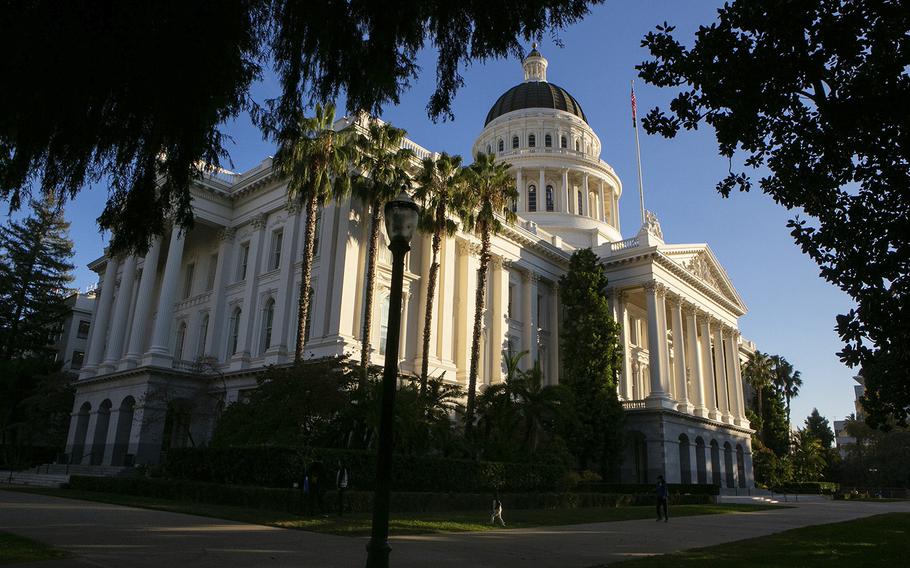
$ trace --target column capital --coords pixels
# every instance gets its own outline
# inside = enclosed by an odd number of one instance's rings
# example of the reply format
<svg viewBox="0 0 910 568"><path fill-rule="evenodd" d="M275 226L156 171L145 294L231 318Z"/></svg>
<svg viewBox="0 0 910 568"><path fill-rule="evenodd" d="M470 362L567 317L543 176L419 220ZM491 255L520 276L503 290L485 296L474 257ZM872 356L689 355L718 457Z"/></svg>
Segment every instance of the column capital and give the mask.
<svg viewBox="0 0 910 568"><path fill-rule="evenodd" d="M232 227L223 227L218 231L217 238L222 242L229 242L233 241L236 234L236 229Z"/></svg>
<svg viewBox="0 0 910 568"><path fill-rule="evenodd" d="M261 213L252 218L250 222L252 227L256 229L261 229L265 227L267 219L267 214Z"/></svg>
<svg viewBox="0 0 910 568"><path fill-rule="evenodd" d="M491 254L490 261L490 266L495 269L500 270L502 269L504 264L502 256L492 256Z"/></svg>
<svg viewBox="0 0 910 568"><path fill-rule="evenodd" d="M699 310L696 304L686 299L681 299L681 305L683 313L688 316L693 316L697 315Z"/></svg>
<svg viewBox="0 0 910 568"><path fill-rule="evenodd" d="M290 201L285 205L285 209L289 216L298 215L303 209L303 204L299 200L295 199Z"/></svg>
<svg viewBox="0 0 910 568"><path fill-rule="evenodd" d="M672 307L682 307L682 301L683 301L682 297L675 293L667 290L666 296L668 304Z"/></svg>

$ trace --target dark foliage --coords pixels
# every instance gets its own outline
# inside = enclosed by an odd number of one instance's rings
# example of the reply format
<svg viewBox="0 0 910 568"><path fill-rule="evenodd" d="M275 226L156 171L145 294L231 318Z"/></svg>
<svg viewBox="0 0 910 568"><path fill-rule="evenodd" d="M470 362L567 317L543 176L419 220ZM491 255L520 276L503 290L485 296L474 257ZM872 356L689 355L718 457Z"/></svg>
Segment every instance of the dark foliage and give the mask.
<svg viewBox="0 0 910 568"><path fill-rule="evenodd" d="M378 111L387 103L395 103L420 70L413 62L426 41L438 51L437 88L427 107L431 117L451 117L451 100L462 83L458 66L477 60L521 54L520 40L551 33L582 18L598 0L505 0L501 2L397 2L317 0L276 0L68 2L35 1L0 3L0 75L9 79L0 90L0 196L17 209L34 182L63 199L74 197L88 182L110 181L110 195L99 225L112 231L114 249L145 247L152 235L162 234L169 217L187 227L192 221L188 183L206 167L217 167L226 154L220 124L246 110L252 111L267 131L282 132L292 127L302 108L346 94L349 111ZM250 99L250 86L269 62L275 66L281 85L281 95L261 108Z"/></svg>
<svg viewBox="0 0 910 568"><path fill-rule="evenodd" d="M642 41L653 57L637 67L643 80L658 86L683 89L670 104L670 114L654 108L643 121L646 131L672 137L682 129L697 129L703 122L715 129L720 153L732 161L742 153L745 167L763 172L757 188L785 207L804 213L809 219L795 216L788 225L796 242L820 267L820 275L853 297L857 307L837 317L836 328L845 345L839 356L849 366L862 366L867 388L864 404L872 425L884 425L889 414L904 424L910 408L910 352L905 348L910 340L910 278L908 274L910 222L910 114L906 109L910 93L910 34L910 4L901 0L771 0L760 2L736 0L719 9L717 22L699 28L691 49L679 43L670 24L659 26ZM726 197L735 189L748 192L754 183L744 171L732 171L716 188Z"/></svg>

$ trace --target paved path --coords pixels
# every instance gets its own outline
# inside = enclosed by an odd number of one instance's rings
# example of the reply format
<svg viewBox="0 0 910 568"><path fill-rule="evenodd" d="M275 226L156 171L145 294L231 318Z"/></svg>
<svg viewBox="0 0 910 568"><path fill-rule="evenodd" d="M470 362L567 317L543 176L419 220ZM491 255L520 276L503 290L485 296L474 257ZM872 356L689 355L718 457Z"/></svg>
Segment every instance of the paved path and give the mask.
<svg viewBox="0 0 910 568"><path fill-rule="evenodd" d="M27 564L28 568L98 567L163 568L330 567L363 566L367 539L344 537L266 527L187 515L0 490L0 531L12 532L74 552L76 559ZM803 526L842 521L891 511L910 512L910 502L880 503L829 502L800 503L796 508L732 514L682 517L665 524L646 520L452 534L398 537L392 540L393 567L454 567L581 567L755 537Z"/></svg>

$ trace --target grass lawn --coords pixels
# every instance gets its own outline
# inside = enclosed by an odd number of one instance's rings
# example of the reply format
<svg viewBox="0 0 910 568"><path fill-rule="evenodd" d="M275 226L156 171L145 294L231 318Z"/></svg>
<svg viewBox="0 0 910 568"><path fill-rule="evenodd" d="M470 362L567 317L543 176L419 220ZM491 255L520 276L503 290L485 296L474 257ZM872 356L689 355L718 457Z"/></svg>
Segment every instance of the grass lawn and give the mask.
<svg viewBox="0 0 910 568"><path fill-rule="evenodd" d="M351 536L370 535L371 516L365 513L351 514L340 518L332 513L326 517L304 517L285 512L237 507L173 501L155 498L62 489L46 489L30 488L21 490L41 494L183 513L272 526ZM654 507L637 507L560 509L506 510L503 515L509 528L563 525L653 518L655 514ZM500 530L491 526L485 511L454 511L426 513L391 513L390 530L391 535ZM671 508L671 516L683 516L707 514L722 514L757 511L780 507L773 505L753 505L723 504L719 505L679 505Z"/></svg>
<svg viewBox="0 0 910 568"><path fill-rule="evenodd" d="M63 551L57 550L35 541L22 537L3 532L0 532L0 565L33 561L60 559L69 556Z"/></svg>
<svg viewBox="0 0 910 568"><path fill-rule="evenodd" d="M619 565L631 568L680 567L759 567L798 566L802 568L842 566L905 566L910 553L910 513L890 513L851 521L794 529L777 534L704 548L624 562Z"/></svg>

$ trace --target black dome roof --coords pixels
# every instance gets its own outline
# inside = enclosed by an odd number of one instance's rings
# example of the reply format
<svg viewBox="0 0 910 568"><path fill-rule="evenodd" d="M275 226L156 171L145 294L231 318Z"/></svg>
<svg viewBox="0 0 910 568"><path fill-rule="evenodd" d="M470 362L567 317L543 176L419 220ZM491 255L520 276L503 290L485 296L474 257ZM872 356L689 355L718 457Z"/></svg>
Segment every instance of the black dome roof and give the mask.
<svg viewBox="0 0 910 568"><path fill-rule="evenodd" d="M530 108L541 108L561 110L572 113L587 122L586 116L576 99L564 89L552 83L544 81L528 81L513 87L500 96L488 113L484 126L500 116L512 111Z"/></svg>

